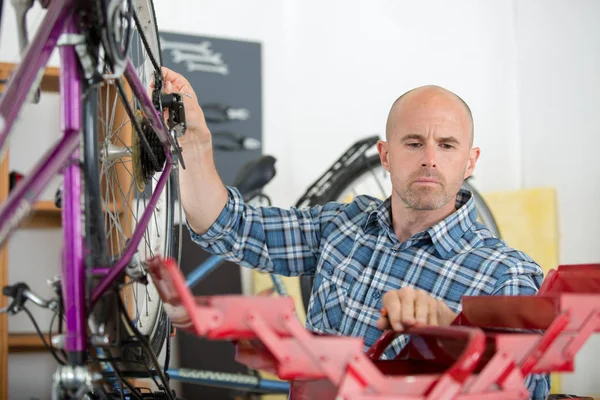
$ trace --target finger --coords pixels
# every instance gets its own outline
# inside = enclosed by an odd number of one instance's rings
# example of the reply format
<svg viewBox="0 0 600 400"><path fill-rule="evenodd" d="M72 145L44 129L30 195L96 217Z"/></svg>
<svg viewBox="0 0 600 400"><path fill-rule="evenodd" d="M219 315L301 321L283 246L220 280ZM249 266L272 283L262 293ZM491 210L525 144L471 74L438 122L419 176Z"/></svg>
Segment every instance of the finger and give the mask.
<svg viewBox="0 0 600 400"><path fill-rule="evenodd" d="M383 317L382 317L378 319L376 325L379 330L384 330L391 329L391 326L388 319Z"/></svg>
<svg viewBox="0 0 600 400"><path fill-rule="evenodd" d="M171 81L166 81L164 85L164 89L163 89L165 93L169 94L174 92L174 87Z"/></svg>
<svg viewBox="0 0 600 400"><path fill-rule="evenodd" d="M411 326L416 323L415 314L415 304L416 296L414 290L411 288L403 288L401 291L401 298L400 300L402 304L401 317L401 324Z"/></svg>
<svg viewBox="0 0 600 400"><path fill-rule="evenodd" d="M165 81L165 85L170 82L173 85L174 91L181 92L185 86L191 86L187 80L181 75L167 68L163 67L163 76Z"/></svg>
<svg viewBox="0 0 600 400"><path fill-rule="evenodd" d="M172 70L166 67L162 66L161 69L162 75L164 80L167 80L167 76L169 76L172 78L177 74Z"/></svg>
<svg viewBox="0 0 600 400"><path fill-rule="evenodd" d="M435 298L430 298L430 303L428 315L428 324L433 326L437 326L439 325L438 314L438 302Z"/></svg>
<svg viewBox="0 0 600 400"><path fill-rule="evenodd" d="M391 291L386 293L383 297L382 302L383 306L387 311L387 318L393 330L403 330L404 328L401 322L401 305L399 295L399 291Z"/></svg>
<svg viewBox="0 0 600 400"><path fill-rule="evenodd" d="M378 329L383 330L392 328L389 322L387 310L386 308L382 308L381 311L381 316L378 320L376 324L378 328Z"/></svg>
<svg viewBox="0 0 600 400"><path fill-rule="evenodd" d="M166 78L168 74L171 78L172 79L175 75L176 73L168 68L163 66L162 68L161 66L161 72L163 79L163 81L166 81ZM155 83L154 78L152 78L149 85L152 90L155 86Z"/></svg>
<svg viewBox="0 0 600 400"><path fill-rule="evenodd" d="M427 324L428 320L429 308L430 304L429 297L426 292L423 291L418 289L415 302L415 315L416 323Z"/></svg>
<svg viewBox="0 0 600 400"><path fill-rule="evenodd" d="M457 316L447 305L447 304L442 301L438 301L438 305L437 306L438 312L437 312L439 324L445 326L450 325L454 321Z"/></svg>

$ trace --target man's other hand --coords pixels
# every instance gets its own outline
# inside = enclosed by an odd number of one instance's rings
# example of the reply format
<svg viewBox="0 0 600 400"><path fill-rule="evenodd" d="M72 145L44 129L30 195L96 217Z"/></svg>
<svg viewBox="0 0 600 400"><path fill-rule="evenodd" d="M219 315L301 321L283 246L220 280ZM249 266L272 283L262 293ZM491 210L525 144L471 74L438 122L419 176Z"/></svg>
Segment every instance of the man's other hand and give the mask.
<svg viewBox="0 0 600 400"><path fill-rule="evenodd" d="M420 289L415 289L411 287L406 287L401 289L387 292L383 297L382 302L383 307L382 311L382 315L377 322L377 327L382 330L388 329L392 329L396 331L402 331L416 325L446 326L450 325L457 315L442 301L435 299L426 292Z"/></svg>

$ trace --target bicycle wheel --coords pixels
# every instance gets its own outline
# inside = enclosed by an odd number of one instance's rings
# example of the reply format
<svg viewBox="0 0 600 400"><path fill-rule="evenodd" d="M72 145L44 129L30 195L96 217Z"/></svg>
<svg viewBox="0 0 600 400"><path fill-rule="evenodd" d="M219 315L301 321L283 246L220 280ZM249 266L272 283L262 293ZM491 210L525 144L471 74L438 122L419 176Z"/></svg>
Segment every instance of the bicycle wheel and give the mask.
<svg viewBox="0 0 600 400"><path fill-rule="evenodd" d="M99 266L110 266L119 259L147 206L162 171L153 167L153 155L163 169L166 157L164 148L152 130L148 130L137 100L122 82L108 79L100 89L89 91L85 107L86 119L84 134L83 158L84 162L86 244L90 252L87 262L89 269ZM169 325L158 294L143 266L143 261L159 254L167 258L172 255L175 176L173 172L159 197L136 253L127 268L128 277L118 282L120 296L127 309L127 315L139 332L148 339L154 353L159 354L167 336ZM152 359L142 347L125 346L135 335L118 309L117 293L107 293L93 312L99 329L108 334L113 346L110 350L111 357L119 360L118 369L127 371L146 370L153 367ZM153 80L156 70L154 63L162 64L157 26L152 0L137 0L132 7L141 26L130 24L128 37L132 40L125 47L143 85L148 87ZM150 144L152 154L144 147L142 134ZM134 116L135 124L127 111L128 107ZM142 133L135 128L141 127Z"/></svg>
<svg viewBox="0 0 600 400"><path fill-rule="evenodd" d="M333 201L346 203L352 201L357 195L369 195L383 200L390 196L392 189L389 173L381 165L378 153L370 156L365 156L353 163L332 182L327 192L322 195L323 202ZM481 195L472 185L465 181L463 188L472 192L480 221L496 236L500 238L500 233L495 220L489 208ZM307 310L314 279L312 276L303 276L300 281L301 291L305 310ZM308 206L318 205L313 203Z"/></svg>

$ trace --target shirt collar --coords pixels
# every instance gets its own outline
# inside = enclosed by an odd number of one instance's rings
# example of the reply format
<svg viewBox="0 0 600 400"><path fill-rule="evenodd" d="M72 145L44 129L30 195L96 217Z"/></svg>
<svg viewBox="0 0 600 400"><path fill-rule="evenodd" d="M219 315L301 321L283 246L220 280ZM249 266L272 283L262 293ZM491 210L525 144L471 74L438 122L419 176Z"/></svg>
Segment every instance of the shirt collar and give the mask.
<svg viewBox="0 0 600 400"><path fill-rule="evenodd" d="M369 214L363 228L367 232L370 228L374 228L378 223L380 227L391 228L391 216L390 212L391 208L391 198L389 197L382 202L373 210Z"/></svg>
<svg viewBox="0 0 600 400"><path fill-rule="evenodd" d="M431 238L436 250L442 258L449 258L453 255L461 253L468 249L468 241L461 240L476 222L478 217L472 193L462 188L457 195L455 206L456 211L441 221L426 230Z"/></svg>
<svg viewBox="0 0 600 400"><path fill-rule="evenodd" d="M462 188L457 194L455 203L456 211L441 221L422 232L416 234L410 239L415 239L425 234L429 236L436 250L442 258L448 258L465 250L465 243L461 239L477 220L477 214L472 193ZM390 212L391 198L389 197L379 205L376 209L370 212L364 225L364 230L366 231L377 224L389 231L393 231Z"/></svg>

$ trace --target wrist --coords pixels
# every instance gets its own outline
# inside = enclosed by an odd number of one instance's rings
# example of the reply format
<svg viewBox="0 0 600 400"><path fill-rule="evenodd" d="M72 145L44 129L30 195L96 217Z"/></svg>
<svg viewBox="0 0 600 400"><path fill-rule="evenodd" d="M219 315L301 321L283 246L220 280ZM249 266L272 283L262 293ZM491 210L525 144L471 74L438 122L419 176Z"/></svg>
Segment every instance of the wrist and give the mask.
<svg viewBox="0 0 600 400"><path fill-rule="evenodd" d="M182 149L183 153L193 154L200 153L212 152L212 140L210 132L206 133L199 133L195 131L187 131L186 134L179 138L178 141L179 145Z"/></svg>

